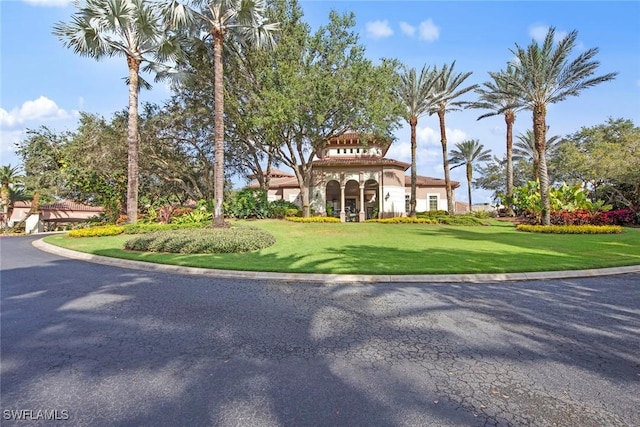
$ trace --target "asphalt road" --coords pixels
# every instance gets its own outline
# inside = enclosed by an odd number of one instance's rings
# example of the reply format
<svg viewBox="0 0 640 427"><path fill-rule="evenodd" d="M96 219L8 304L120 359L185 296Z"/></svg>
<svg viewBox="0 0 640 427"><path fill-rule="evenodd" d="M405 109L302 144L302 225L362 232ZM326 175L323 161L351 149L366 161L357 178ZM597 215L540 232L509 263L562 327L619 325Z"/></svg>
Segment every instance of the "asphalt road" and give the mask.
<svg viewBox="0 0 640 427"><path fill-rule="evenodd" d="M500 283L327 284L223 279L139 271L66 259L33 249L30 237L0 238L1 425L162 426L640 426L640 274L581 279Z"/></svg>

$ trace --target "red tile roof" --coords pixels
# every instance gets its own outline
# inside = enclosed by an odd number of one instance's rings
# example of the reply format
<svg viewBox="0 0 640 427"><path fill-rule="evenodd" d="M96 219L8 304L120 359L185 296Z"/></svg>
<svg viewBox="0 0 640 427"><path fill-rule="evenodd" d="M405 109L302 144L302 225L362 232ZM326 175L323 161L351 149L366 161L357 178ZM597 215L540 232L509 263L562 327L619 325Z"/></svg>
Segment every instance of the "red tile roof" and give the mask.
<svg viewBox="0 0 640 427"><path fill-rule="evenodd" d="M417 185L427 187L445 187L446 184L444 179L438 178L429 177L421 176L417 176ZM405 186L411 186L411 176L405 176ZM461 184L457 181L451 181L452 188L458 188Z"/></svg>
<svg viewBox="0 0 640 427"><path fill-rule="evenodd" d="M364 157L335 158L312 161L313 167L319 166L322 167L328 167L335 166L339 167L350 166L394 166L402 168L406 171L410 166L410 164L395 160L371 156Z"/></svg>
<svg viewBox="0 0 640 427"><path fill-rule="evenodd" d="M102 207L97 207L71 201L65 200L66 201L55 202L57 203L45 204L39 206L40 210L51 210L70 211L93 212L102 212L104 211Z"/></svg>

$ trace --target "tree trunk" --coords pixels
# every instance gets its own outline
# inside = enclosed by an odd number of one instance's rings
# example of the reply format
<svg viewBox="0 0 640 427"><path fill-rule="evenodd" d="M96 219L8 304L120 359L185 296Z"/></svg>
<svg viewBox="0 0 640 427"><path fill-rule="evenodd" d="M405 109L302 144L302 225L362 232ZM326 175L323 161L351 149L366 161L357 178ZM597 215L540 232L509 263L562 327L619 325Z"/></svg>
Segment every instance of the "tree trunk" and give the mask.
<svg viewBox="0 0 640 427"><path fill-rule="evenodd" d="M294 170L299 185L300 191L300 198L302 206L302 216L306 218L311 216L310 207L310 193L309 195L311 176L311 170L300 165L298 165Z"/></svg>
<svg viewBox="0 0 640 427"><path fill-rule="evenodd" d="M139 149L138 120L138 102L139 74L140 60L127 55L129 74L129 98L127 139L128 147L128 172L127 195L127 223L133 224L137 222L138 202L138 182L139 176L138 153Z"/></svg>
<svg viewBox="0 0 640 427"><path fill-rule="evenodd" d="M450 177L449 164L447 150L447 143L445 121L445 113L442 109L437 112L439 120L443 158L443 166L445 179L447 202L447 210L450 215L455 215L455 210Z"/></svg>
<svg viewBox="0 0 640 427"><path fill-rule="evenodd" d="M538 154L538 177L540 184L541 208L541 220L543 225L550 225L550 209L549 184L546 160L546 105L540 104L533 107L533 127L535 147Z"/></svg>
<svg viewBox="0 0 640 427"><path fill-rule="evenodd" d="M418 120L416 116L412 116L409 121L411 132L411 184L410 205L410 209L409 216L415 219L416 215L416 196L417 178L416 151L417 147L416 134L416 128Z"/></svg>
<svg viewBox="0 0 640 427"><path fill-rule="evenodd" d="M469 212L472 212L472 197L471 193L472 177L472 163L467 161L466 166L466 175L468 186L468 200Z"/></svg>
<svg viewBox="0 0 640 427"><path fill-rule="evenodd" d="M508 110L505 114L506 132L506 150L507 170L506 194L507 198L506 209L506 215L510 217L516 216L513 210L513 188L514 184L513 167L513 126L515 119L515 114L512 110Z"/></svg>
<svg viewBox="0 0 640 427"><path fill-rule="evenodd" d="M224 33L222 30L212 31L214 43L214 158L214 191L215 203L213 221L213 226L220 228L225 226L223 206L224 194L224 98L223 75L223 67L222 56L224 37Z"/></svg>

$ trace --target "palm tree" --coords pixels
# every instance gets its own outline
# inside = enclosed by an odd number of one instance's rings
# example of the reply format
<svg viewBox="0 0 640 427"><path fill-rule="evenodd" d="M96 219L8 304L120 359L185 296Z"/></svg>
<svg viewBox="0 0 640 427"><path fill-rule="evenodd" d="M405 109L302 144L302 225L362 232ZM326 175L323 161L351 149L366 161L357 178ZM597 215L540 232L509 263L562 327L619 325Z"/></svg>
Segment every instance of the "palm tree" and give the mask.
<svg viewBox="0 0 640 427"><path fill-rule="evenodd" d="M179 20L184 21L180 16L182 14L198 18L207 28L207 37L211 36L213 40L214 96L214 190L215 203L213 221L213 227L224 227L223 197L224 185L224 110L223 49L230 36L241 42L248 42L258 48L271 48L275 46L274 33L280 26L276 23L268 23L266 16L266 0L209 0L197 2L206 5L201 12L192 9L180 11Z"/></svg>
<svg viewBox="0 0 640 427"><path fill-rule="evenodd" d="M434 82L433 75L425 65L418 76L415 68L408 69L403 66L403 72L400 76L400 80L397 89L397 95L400 101L406 108L406 113L405 118L409 123L411 131L411 185L410 208L410 217L416 217L416 183L417 179L416 164L416 150L417 146L416 137L416 129L419 117L429 112L433 105L434 99L432 90Z"/></svg>
<svg viewBox="0 0 640 427"><path fill-rule="evenodd" d="M468 187L468 195L469 211L472 212L472 203L471 188L473 167L474 163L481 162L485 162L491 160L491 150L485 150L483 145L477 140L466 140L459 143L455 144L456 149L452 150L451 149L449 161L452 165L451 170L459 166L466 166L466 175Z"/></svg>
<svg viewBox="0 0 640 427"><path fill-rule="evenodd" d="M513 79L518 77L513 74L517 71L511 66L508 66L506 71L501 71L498 73L489 73L493 80L488 82L483 83L483 87L477 88L476 92L479 96L479 101L473 102L468 104L471 108L484 109L491 111L478 117L478 120L496 115L503 114L506 126L506 201L507 199L506 214L509 216L515 216L511 202L513 194L514 181L513 170L513 127L516 117L516 112L523 108L517 97L509 94L505 87L505 79L501 78L501 74L513 75Z"/></svg>
<svg viewBox="0 0 640 427"><path fill-rule="evenodd" d="M77 54L99 60L105 57L121 56L126 59L129 73L126 80L129 86L128 125L127 137L128 149L127 221L134 224L137 220L138 196L138 146L139 142L138 119L138 95L140 87L149 85L139 76L141 64L145 64L141 71L154 73L157 80L169 77L173 70L166 65L176 60L181 52L177 36L171 32L172 25L168 25L156 3L142 0L87 0L83 5L77 0L75 5L78 10L68 23L62 22L55 24L53 34L57 36L65 46L72 49Z"/></svg>
<svg viewBox="0 0 640 427"><path fill-rule="evenodd" d="M595 48L588 49L570 62L569 57L576 44L577 31L572 31L554 46L555 28L551 27L548 31L541 47L534 39L526 50L518 45L510 51L517 57L511 64L516 70L514 76L504 75L500 78L505 80L505 95L517 97L532 112L534 141L539 160L539 175L542 210L542 224L550 225L550 211L549 182L545 152L546 138L546 119L547 105L559 102L570 96L578 96L582 90L615 78L618 73L611 73L596 77L592 77L599 65L598 61L592 60L599 50Z"/></svg>
<svg viewBox="0 0 640 427"><path fill-rule="evenodd" d="M430 110L429 114L437 114L439 119L443 159L448 211L451 216L455 213L455 209L449 171L445 118L446 112L458 111L467 102L459 101L453 101L462 95L477 88L475 84L470 86L459 88L462 83L473 73L471 72L453 74L453 70L455 65L455 60L449 67L446 63L439 71L437 67L434 68L434 85L433 89L438 100Z"/></svg>
<svg viewBox="0 0 640 427"><path fill-rule="evenodd" d="M8 232L9 211L9 207L11 203L12 188L16 183L20 182L21 178L18 174L18 167L13 167L10 165L3 165L0 169L0 200L2 205L4 233Z"/></svg>
<svg viewBox="0 0 640 427"><path fill-rule="evenodd" d="M539 154L536 149L533 131L529 129L525 133L517 136L517 141L514 146L513 155L513 159L516 161L522 160L527 162L531 162L533 166L533 181L537 180L539 176ZM556 135L547 139L545 145L545 155L552 153L557 147L560 142L560 136ZM548 131L549 127L548 125L546 131Z"/></svg>

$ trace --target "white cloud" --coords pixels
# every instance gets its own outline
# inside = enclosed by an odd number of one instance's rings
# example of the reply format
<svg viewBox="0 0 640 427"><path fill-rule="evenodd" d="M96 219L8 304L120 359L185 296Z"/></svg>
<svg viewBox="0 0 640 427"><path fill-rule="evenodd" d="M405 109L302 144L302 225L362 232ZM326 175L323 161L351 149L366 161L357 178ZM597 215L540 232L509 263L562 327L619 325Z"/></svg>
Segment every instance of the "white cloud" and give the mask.
<svg viewBox="0 0 640 427"><path fill-rule="evenodd" d="M4 165L9 164L16 165L19 161L15 155L16 144L24 138L25 134L24 130L0 130L0 154L2 157L1 164Z"/></svg>
<svg viewBox="0 0 640 427"><path fill-rule="evenodd" d="M408 23L403 21L402 20L399 24L401 31L406 35L412 37L414 36L416 32L416 28Z"/></svg>
<svg viewBox="0 0 640 427"><path fill-rule="evenodd" d="M56 7L64 7L70 4L71 4L71 0L21 0L24 2L35 6Z"/></svg>
<svg viewBox="0 0 640 427"><path fill-rule="evenodd" d="M20 108L15 108L9 112L7 110L0 108L0 126L5 127L10 127L21 124L28 121L39 120L62 119L72 117L72 115L60 107L52 100L43 96L41 96L35 100L25 101Z"/></svg>
<svg viewBox="0 0 640 427"><path fill-rule="evenodd" d="M419 39L431 42L437 40L439 37L440 29L433 23L432 19L427 19L429 20L424 21L419 24Z"/></svg>
<svg viewBox="0 0 640 427"><path fill-rule="evenodd" d="M379 20L366 23L366 32L369 37L374 39L378 39L388 37L393 35L393 31L389 25L388 20Z"/></svg>
<svg viewBox="0 0 640 427"><path fill-rule="evenodd" d="M547 25L538 24L530 27L529 30L529 34L535 41L539 43L543 43L550 27ZM556 43L560 40L569 34L565 31L558 31L556 28L554 36L554 42Z"/></svg>

